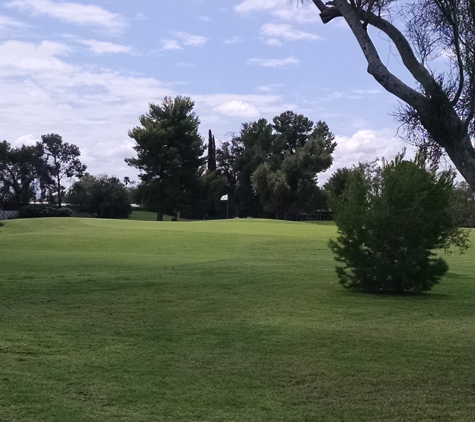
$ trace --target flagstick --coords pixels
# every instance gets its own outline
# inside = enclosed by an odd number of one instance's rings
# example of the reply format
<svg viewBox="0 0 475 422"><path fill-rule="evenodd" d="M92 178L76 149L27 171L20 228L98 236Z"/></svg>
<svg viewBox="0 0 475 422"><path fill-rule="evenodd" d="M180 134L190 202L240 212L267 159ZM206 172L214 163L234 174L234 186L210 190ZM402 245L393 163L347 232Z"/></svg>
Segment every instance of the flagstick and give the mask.
<svg viewBox="0 0 475 422"><path fill-rule="evenodd" d="M229 214L228 216L229 212L228 214L229 209L228 205L229 203L229 199L227 199L226 203L227 201L227 219L229 219Z"/></svg>

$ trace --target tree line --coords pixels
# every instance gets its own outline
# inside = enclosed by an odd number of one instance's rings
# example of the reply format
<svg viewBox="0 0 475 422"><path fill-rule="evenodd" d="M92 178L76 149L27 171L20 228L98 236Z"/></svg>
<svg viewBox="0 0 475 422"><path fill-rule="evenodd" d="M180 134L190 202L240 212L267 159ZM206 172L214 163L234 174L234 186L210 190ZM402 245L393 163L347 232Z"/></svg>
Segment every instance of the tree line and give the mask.
<svg viewBox="0 0 475 422"><path fill-rule="evenodd" d="M64 142L58 134L43 135L40 142L30 146L13 147L6 141L0 142L0 201L26 205L35 201L61 207L64 200L78 212L104 218L127 218L131 212L131 203L140 204L144 210L156 212L159 221L165 214L195 219L236 217L260 217L294 219L316 211L329 209L328 200L331 195L344 190L350 169L338 169L323 187L318 186L318 175L331 166L336 145L334 135L324 121L314 122L304 115L286 111L270 120L264 119L244 123L239 131L217 146L215 137L209 129L207 144L199 131L200 119L193 111L194 103L190 98L178 96L174 99L167 97L159 104L150 104L149 111L139 118L140 125L130 130L129 135L135 142L136 156L124 159L129 165L138 169L140 182L138 186L127 177L121 182L118 178L105 175L94 176L86 172L86 167L80 160L80 151L77 146ZM454 190L451 203L459 225L471 227L475 226L475 198L469 184L461 183ZM71 178L77 179L67 191L64 181ZM50 217L52 210L39 215ZM31 211L24 216L33 216Z"/></svg>
<svg viewBox="0 0 475 422"><path fill-rule="evenodd" d="M150 104L149 112L140 117L140 125L130 131L129 136L135 140L136 157L126 159L127 163L140 171L140 183L136 191L136 199L148 209L157 212L157 219L161 220L165 214L188 216L192 218L217 218L224 217L222 197L227 197L226 205L231 216L286 218L296 214L314 211L324 206L324 197L317 183L317 175L330 167L333 161L332 154L336 146L333 135L324 121L315 123L303 115L288 111L277 116L270 122L265 119L244 123L239 133L233 134L230 141L223 142L217 149L214 135L209 131L207 146L199 132L199 117L193 112L194 103L190 98L178 96L174 99L166 97L161 104Z"/></svg>
<svg viewBox="0 0 475 422"><path fill-rule="evenodd" d="M79 160L80 152L79 148L75 145L64 142L61 136L55 133L41 136L41 141L31 146L23 145L19 147L14 147L6 141L0 142L0 199L4 202L12 202L18 204L28 204L33 200L46 201L52 204L56 203L60 208L65 194L64 180L73 177L82 177L86 169L85 165Z"/></svg>

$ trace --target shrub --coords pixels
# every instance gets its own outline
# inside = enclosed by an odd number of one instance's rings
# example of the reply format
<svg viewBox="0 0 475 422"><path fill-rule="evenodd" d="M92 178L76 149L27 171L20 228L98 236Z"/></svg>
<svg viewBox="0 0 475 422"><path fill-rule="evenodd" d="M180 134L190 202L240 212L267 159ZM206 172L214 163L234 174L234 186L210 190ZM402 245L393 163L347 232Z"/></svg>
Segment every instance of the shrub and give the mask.
<svg viewBox="0 0 475 422"><path fill-rule="evenodd" d="M361 164L352 170L345 189L341 194L330 196L330 205L333 210L339 234L337 241L331 240L329 244L337 262L342 263L336 269L340 283L345 287L370 292L420 292L430 290L448 270L448 264L434 253L435 249L443 248L447 250L453 244L459 246L461 251L467 247L468 233L456 228L457 219L451 212L450 204L454 188L452 172L437 173L437 166L429 165L424 153L419 153L413 161L404 160L404 154L399 154L393 162L383 161L382 167L369 164Z"/></svg>
<svg viewBox="0 0 475 422"><path fill-rule="evenodd" d="M70 190L68 196L69 203L74 207L77 212L90 214L100 218L128 218L132 211L129 195L126 187L122 184L118 178L105 175L96 177L86 173L84 177L73 185Z"/></svg>
<svg viewBox="0 0 475 422"><path fill-rule="evenodd" d="M59 208L51 206L37 205L27 205L19 208L19 218L31 218L54 217L71 217L71 210L67 208Z"/></svg>

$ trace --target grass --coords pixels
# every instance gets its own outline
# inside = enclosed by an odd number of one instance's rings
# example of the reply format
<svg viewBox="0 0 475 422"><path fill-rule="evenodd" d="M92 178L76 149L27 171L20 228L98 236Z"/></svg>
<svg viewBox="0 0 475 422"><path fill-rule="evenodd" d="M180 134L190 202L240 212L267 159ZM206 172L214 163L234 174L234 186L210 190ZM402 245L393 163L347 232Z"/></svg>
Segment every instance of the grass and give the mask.
<svg viewBox="0 0 475 422"><path fill-rule="evenodd" d="M0 228L0 421L10 421L439 421L472 421L475 413L475 318L474 247L464 255L449 255L450 273L431 293L417 296L379 296L347 292L337 284L332 257L325 244L337 232L333 225L251 220L177 223L167 222L70 219L11 220Z"/></svg>

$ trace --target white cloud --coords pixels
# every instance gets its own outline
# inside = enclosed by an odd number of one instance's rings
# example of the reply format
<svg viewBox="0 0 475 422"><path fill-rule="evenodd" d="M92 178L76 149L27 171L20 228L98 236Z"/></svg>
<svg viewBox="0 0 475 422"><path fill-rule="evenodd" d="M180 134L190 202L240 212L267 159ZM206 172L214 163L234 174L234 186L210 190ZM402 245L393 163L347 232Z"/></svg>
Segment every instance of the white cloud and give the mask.
<svg viewBox="0 0 475 422"><path fill-rule="evenodd" d="M246 13L257 10L269 10L275 8L277 3L275 0L246 0L241 3L235 6L235 10L241 13Z"/></svg>
<svg viewBox="0 0 475 422"><path fill-rule="evenodd" d="M282 24L266 23L261 28L261 35L268 37L272 39L281 38L288 40L316 40L320 38L317 35L310 33L298 30L294 28L288 24Z"/></svg>
<svg viewBox="0 0 475 422"><path fill-rule="evenodd" d="M279 39L273 38L269 38L265 40L266 44L272 46L281 46L283 45L281 41Z"/></svg>
<svg viewBox="0 0 475 422"><path fill-rule="evenodd" d="M91 51L97 54L111 54L126 53L130 53L132 49L131 47L121 45L108 42L99 41L95 40L79 40L79 42L90 47Z"/></svg>
<svg viewBox="0 0 475 422"><path fill-rule="evenodd" d="M284 20L299 22L314 22L319 20L319 11L311 1L302 4L298 1L278 0L246 0L235 6L236 11L242 14L248 14L255 11L263 11L271 13L274 16Z"/></svg>
<svg viewBox="0 0 475 422"><path fill-rule="evenodd" d="M204 46L207 42L207 38L202 36L197 35L193 35L185 32L176 32L175 34L181 41L184 45L195 46L200 46L198 47Z"/></svg>
<svg viewBox="0 0 475 422"><path fill-rule="evenodd" d="M118 14L112 13L100 7L93 5L85 5L78 3L72 3L64 2L58 3L48 0L14 0L6 4L7 7L14 8L34 14L43 14L68 22L81 25L90 25L97 26L116 31L122 29L125 25L123 18Z"/></svg>
<svg viewBox="0 0 475 422"><path fill-rule="evenodd" d="M226 102L214 108L217 111L222 114L230 116L237 116L247 118L259 118L260 114L256 106L252 105L245 101L239 100L231 100L233 101Z"/></svg>
<svg viewBox="0 0 475 422"><path fill-rule="evenodd" d="M149 102L160 102L165 95L173 96L177 94L156 79L135 76L103 69L94 70L67 63L60 57L69 51L65 45L58 43L44 42L38 45L22 42L10 41L0 45L0 90L2 94L0 98L0 127L4 128L2 135L7 141L25 142L30 143L39 139L42 134L51 133L60 133L65 141L78 145L83 153L82 159L93 174L102 173L116 174L120 176L135 174L135 170L128 168L123 160L127 156L131 156L127 132L138 124L138 117L148 111Z"/></svg>
<svg viewBox="0 0 475 422"><path fill-rule="evenodd" d="M180 67L187 67L192 68L196 67L196 65L192 63L184 62L177 62L177 64L176 65Z"/></svg>
<svg viewBox="0 0 475 422"><path fill-rule="evenodd" d="M272 92L285 86L282 84L266 84L268 85L259 86L257 89L258 91L265 92Z"/></svg>
<svg viewBox="0 0 475 422"><path fill-rule="evenodd" d="M363 129L358 131L349 137L336 135L334 140L338 143L334 153L334 165L325 172L319 175L319 183L322 184L328 179L337 168L347 167L351 167L361 162L366 162L384 158L388 159L392 159L406 147L407 151L406 157L411 158L414 154L414 148L410 146L394 134L394 130L386 129L376 131L374 130Z"/></svg>
<svg viewBox="0 0 475 422"><path fill-rule="evenodd" d="M128 138L127 132L139 124L139 116L147 112L150 102L161 103L163 96L190 95L196 103L195 111L200 117L202 130L213 129L219 139L232 130L239 130L243 119L253 119L263 116L271 117L287 109L296 109L296 104L286 104L279 95L202 94L177 92L168 85L155 79L125 73L70 64L64 56L70 51L66 44L47 42L39 44L13 41L0 44L0 93L0 110L0 127L4 128L2 134L3 138L10 142L23 143L35 143L42 134L59 133L66 142L77 144L82 153L81 159L92 174L107 173L111 175L136 177L136 170L125 165L124 158L133 156L133 141Z"/></svg>
<svg viewBox="0 0 475 422"><path fill-rule="evenodd" d="M6 29L10 29L21 28L28 26L25 23L15 20L7 16L1 15L0 16L0 30Z"/></svg>
<svg viewBox="0 0 475 422"><path fill-rule="evenodd" d="M180 44L177 40L166 39L162 39L161 41L162 45L162 50L178 50L182 49L181 45Z"/></svg>
<svg viewBox="0 0 475 422"><path fill-rule="evenodd" d="M256 65L266 67L275 67L273 68L289 65L295 65L299 63L299 60L293 57L294 56L290 56L285 59L265 59L253 58L248 60L246 64L252 65Z"/></svg>
<svg viewBox="0 0 475 422"><path fill-rule="evenodd" d="M202 36L190 34L185 32L174 32L173 34L177 39L161 39L162 45L162 50L181 50L185 46L202 47L207 43L208 39Z"/></svg>
<svg viewBox="0 0 475 422"><path fill-rule="evenodd" d="M36 143L40 141L40 140L39 136L38 138L31 134L27 134L21 136L12 142L13 146L19 147L23 145L27 145L31 146L36 144Z"/></svg>
<svg viewBox="0 0 475 422"><path fill-rule="evenodd" d="M227 39L223 42L226 44L235 44L243 41L244 40L240 37L235 36L229 39Z"/></svg>

